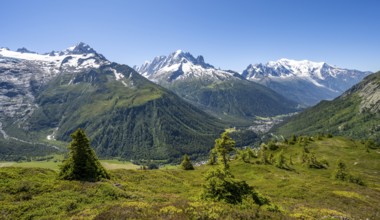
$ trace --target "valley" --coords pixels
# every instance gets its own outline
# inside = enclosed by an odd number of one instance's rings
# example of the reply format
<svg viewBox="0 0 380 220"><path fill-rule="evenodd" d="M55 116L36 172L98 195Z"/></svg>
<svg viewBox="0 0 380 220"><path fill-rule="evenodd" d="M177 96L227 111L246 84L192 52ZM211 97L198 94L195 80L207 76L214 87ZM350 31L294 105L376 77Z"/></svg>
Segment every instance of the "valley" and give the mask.
<svg viewBox="0 0 380 220"><path fill-rule="evenodd" d="M38 54L24 48L14 51L4 48L0 49L0 106L0 219L111 219L254 219L376 219L380 217L380 192L379 97L379 74L332 67L325 63L283 59L263 65L251 65L242 73L218 69L204 61L203 56L194 57L189 53L178 50L166 56L159 56L137 68L111 62L84 42L62 51ZM103 170L104 176L93 182L59 178L63 166L72 156L72 133L82 129L88 134L88 151L100 158L96 170ZM222 199L225 194L233 198L242 192L250 192L235 204ZM182 156L188 160L195 170L184 170L180 163ZM206 185L215 190L216 199L205 198ZM226 144L223 157L215 152L221 143ZM225 159L224 169L220 157ZM218 162L209 162L218 158ZM217 139L222 132L222 139Z"/></svg>

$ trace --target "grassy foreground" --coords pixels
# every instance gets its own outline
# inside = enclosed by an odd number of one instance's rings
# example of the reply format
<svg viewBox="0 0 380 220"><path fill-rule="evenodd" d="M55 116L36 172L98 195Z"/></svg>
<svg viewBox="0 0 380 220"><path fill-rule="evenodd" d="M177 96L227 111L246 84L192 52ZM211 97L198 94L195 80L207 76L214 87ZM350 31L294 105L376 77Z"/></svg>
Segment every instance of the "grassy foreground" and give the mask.
<svg viewBox="0 0 380 220"><path fill-rule="evenodd" d="M59 165L61 165L60 159L61 160L64 158L61 156L55 156L59 158L58 161L55 159L51 159L47 161L42 161L20 162L0 162L0 168L3 167L14 167L33 168L44 168L51 169L57 171L59 170ZM130 162L114 160L100 160L101 163L105 168L109 170L120 169L136 169L140 167Z"/></svg>
<svg viewBox="0 0 380 220"><path fill-rule="evenodd" d="M297 144L293 145L279 144L279 149L270 152L275 158L282 152L290 168L289 170L281 169L271 164L259 164L260 158L253 158L248 164L240 160L231 161L231 170L235 177L245 180L259 192L271 200L277 207L271 206L259 207L249 200L244 201L241 205L232 205L216 202L203 201L199 199L205 174L213 166L201 166L192 171L184 171L177 169L155 170L129 170L123 169L109 170L112 176L111 180L93 183L73 181L56 180L57 170L42 168L0 167L0 219L140 219L265 219L340 219L344 218L357 219L380 219L380 150L366 149L361 143L343 138L337 137L313 141L307 145L308 150L316 156L319 161L328 161L327 169L311 169L301 164L301 155L304 147ZM350 173L361 178L365 182L365 186L358 185L353 183L336 180L332 178L338 158L345 162ZM289 159L292 155L292 166Z"/></svg>

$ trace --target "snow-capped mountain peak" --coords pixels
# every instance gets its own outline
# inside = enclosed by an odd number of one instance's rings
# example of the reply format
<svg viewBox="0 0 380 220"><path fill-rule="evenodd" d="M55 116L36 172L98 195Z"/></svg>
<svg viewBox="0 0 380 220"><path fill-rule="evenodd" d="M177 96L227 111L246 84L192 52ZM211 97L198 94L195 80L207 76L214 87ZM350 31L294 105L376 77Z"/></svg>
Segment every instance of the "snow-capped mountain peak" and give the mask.
<svg viewBox="0 0 380 220"><path fill-rule="evenodd" d="M82 42L81 42L73 46L68 48L63 52L66 52L66 54L72 54L70 55L77 54L88 54L92 53L93 54L97 54L97 52L87 44Z"/></svg>
<svg viewBox="0 0 380 220"><path fill-rule="evenodd" d="M246 79L260 83L270 87L279 93L284 92L284 89L288 88L292 91L291 95L299 93L298 98L293 99L299 102L311 105L315 104L322 99L331 99L336 97L353 85L357 83L363 78L371 72L365 72L340 68L330 65L324 62L315 62L307 60L300 60L300 61L282 58L276 61L271 61L265 64L251 64L242 72L242 76ZM320 98L311 99L308 95L307 99L299 98L311 92L314 87L315 97L319 94Z"/></svg>
<svg viewBox="0 0 380 220"><path fill-rule="evenodd" d="M228 78L233 77L231 73L227 71L219 70L215 68L211 65L205 62L203 56L197 56L196 58L191 54L189 52L185 52L181 50L176 51L171 53L167 56L159 56L155 57L152 61L148 61L139 67L134 67L140 74L153 81L158 82L170 82L181 79L196 78L216 78L220 80L224 78Z"/></svg>
<svg viewBox="0 0 380 220"><path fill-rule="evenodd" d="M29 53L36 54L36 52L32 51L29 50L24 47L17 49L16 52L25 53Z"/></svg>
<svg viewBox="0 0 380 220"><path fill-rule="evenodd" d="M99 67L102 63L109 63L103 55L99 54L87 44L81 42L78 44L63 51L53 51L49 53L41 54L27 50L26 48L21 48L16 51L9 50L8 48L0 48L0 57L29 61L44 67L47 71L57 73L60 69L64 68L68 68L78 70L85 68L95 68Z"/></svg>
<svg viewBox="0 0 380 220"><path fill-rule="evenodd" d="M178 57L180 55L184 53L181 49L176 50L174 53L172 53L174 57Z"/></svg>
<svg viewBox="0 0 380 220"><path fill-rule="evenodd" d="M324 80L329 77L337 78L337 74L344 72L344 69L333 67L328 64L324 62L315 62L307 60L302 60L300 61L283 58L276 61L270 61L265 64L261 64L249 65L245 71L241 74L245 77L252 80L265 78L268 77L280 77L285 78L289 77L306 78L310 78L310 80Z"/></svg>

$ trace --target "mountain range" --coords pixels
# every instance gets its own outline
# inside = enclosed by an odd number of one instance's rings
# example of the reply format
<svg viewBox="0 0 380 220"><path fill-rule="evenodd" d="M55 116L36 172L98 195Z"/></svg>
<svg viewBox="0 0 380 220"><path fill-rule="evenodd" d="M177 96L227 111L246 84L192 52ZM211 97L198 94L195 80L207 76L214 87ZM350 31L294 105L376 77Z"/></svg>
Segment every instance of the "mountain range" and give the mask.
<svg viewBox="0 0 380 220"><path fill-rule="evenodd" d="M361 81L366 76L372 72L345 69L332 66L324 62L314 62L306 60L298 61L287 59L281 59L277 61L271 61L266 64L260 64L250 65L242 72L242 76L247 79L264 85L292 100L304 106L311 106L316 104L322 100L330 100L337 97L352 86Z"/></svg>
<svg viewBox="0 0 380 220"><path fill-rule="evenodd" d="M370 73L333 67L325 63L316 63L308 61L295 61L283 59L263 65L251 65L240 74L234 71L217 69L212 65L205 62L202 56L195 57L189 53L178 50L167 56L159 56L139 67L132 67L111 62L84 42L60 51L52 51L41 55L22 47L14 51L0 47L0 159L13 159L21 155L35 155L58 151L70 141L70 134L80 127L87 131L93 147L101 157L119 157L133 159L160 159L177 158L185 154L196 156L205 154L213 145L214 139L226 128L233 126L249 127L257 117L268 117L300 111L300 107L314 104L323 99L331 99L341 94L346 88L357 82ZM362 137L369 133L376 139L378 108L378 73L367 77L361 83L333 101L323 101L316 106L292 118L276 131L284 134L332 131L336 133ZM258 136L250 133L241 139L247 144Z"/></svg>
<svg viewBox="0 0 380 220"><path fill-rule="evenodd" d="M106 58L84 43L80 43L63 51L41 54L32 53L25 49L17 51L11 51L5 48L0 48L0 101L1 109L0 116L1 128L0 150L9 155L19 155L30 151L30 146L43 146L55 149L54 145L65 145L70 139L69 135L79 127L85 129L92 141L92 145L100 156L147 159L164 159L182 156L184 154L199 154L207 151L213 146L213 141L226 126L217 119L207 114L184 101L176 95L144 78L130 67L110 62Z"/></svg>
<svg viewBox="0 0 380 220"><path fill-rule="evenodd" d="M289 100L285 97L266 87L254 82L245 79L239 73L232 71L218 69L211 65L205 62L202 56L195 57L189 53L179 50L166 56L159 56L150 61L148 61L139 67L134 67L139 73L148 79L168 89L173 91L181 97L198 107L218 117L226 120L233 121L233 125L239 125L238 120L245 122L251 123L252 119L258 116L271 116L293 112L297 111L297 103Z"/></svg>
<svg viewBox="0 0 380 220"><path fill-rule="evenodd" d="M380 143L380 72L377 72L368 76L359 83L355 85L345 92L342 95L331 101L322 101L317 105L289 119L289 120L272 131L273 132L287 136L294 134L304 134L331 133L337 135L350 136L348 137L359 139L372 139Z"/></svg>

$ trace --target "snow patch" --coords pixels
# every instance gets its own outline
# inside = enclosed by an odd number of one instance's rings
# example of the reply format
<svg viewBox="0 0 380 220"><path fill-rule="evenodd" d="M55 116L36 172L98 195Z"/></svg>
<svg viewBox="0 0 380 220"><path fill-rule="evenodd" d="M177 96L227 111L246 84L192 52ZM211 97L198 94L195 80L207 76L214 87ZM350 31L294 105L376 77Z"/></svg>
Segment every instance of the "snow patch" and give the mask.
<svg viewBox="0 0 380 220"><path fill-rule="evenodd" d="M63 64L72 67L79 67L78 63L79 59L83 59L85 60L80 66L80 67L87 68L92 67L97 69L100 65L94 61L96 61L95 57L96 55L92 53L88 54L73 54L69 55L66 53L62 54L62 53L55 52L53 56L49 54L26 53L22 53L14 51L12 51L2 48L0 51L0 56L18 59L23 60L36 61L43 62L43 65L47 65L51 68L58 69L62 63L63 60L69 60Z"/></svg>
<svg viewBox="0 0 380 220"><path fill-rule="evenodd" d="M59 128L57 127L53 130L52 134L48 135L47 136L47 140L57 140L55 138L56 132L57 132Z"/></svg>
<svg viewBox="0 0 380 220"><path fill-rule="evenodd" d="M122 73L117 72L117 70L113 69L110 70L113 72L116 79L116 80L120 80L125 77L124 76Z"/></svg>

